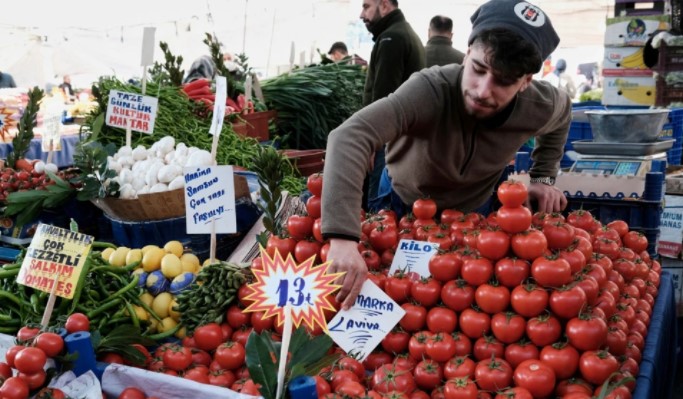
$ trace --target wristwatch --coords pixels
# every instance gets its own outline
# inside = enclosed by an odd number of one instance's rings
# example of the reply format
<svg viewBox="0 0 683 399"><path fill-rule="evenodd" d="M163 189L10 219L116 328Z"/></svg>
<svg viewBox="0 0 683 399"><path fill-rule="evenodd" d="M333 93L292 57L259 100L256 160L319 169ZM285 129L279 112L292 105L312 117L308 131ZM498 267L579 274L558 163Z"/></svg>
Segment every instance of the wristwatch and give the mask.
<svg viewBox="0 0 683 399"><path fill-rule="evenodd" d="M555 182L555 177L534 177L530 178L530 183L539 183L551 186L554 186Z"/></svg>

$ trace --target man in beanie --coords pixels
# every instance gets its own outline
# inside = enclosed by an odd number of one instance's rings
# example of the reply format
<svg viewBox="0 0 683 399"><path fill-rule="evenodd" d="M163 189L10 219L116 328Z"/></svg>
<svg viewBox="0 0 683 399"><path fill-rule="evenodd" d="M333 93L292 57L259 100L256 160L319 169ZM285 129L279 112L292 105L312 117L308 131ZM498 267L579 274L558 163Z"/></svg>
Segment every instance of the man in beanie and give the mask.
<svg viewBox="0 0 683 399"><path fill-rule="evenodd" d="M360 17L373 37L374 44L367 72L362 105L366 106L387 96L394 91L409 78L411 74L420 70L426 66L424 47L420 39L406 20L402 12L398 7L398 0L363 0ZM381 146L375 150L372 164L366 181L364 190L365 204L377 196L381 175L385 165L385 149Z"/></svg>
<svg viewBox="0 0 683 399"><path fill-rule="evenodd" d="M571 119L571 102L567 93L531 77L541 69L543 60L557 48L559 39L547 15L539 8L525 1L513 0L491 0L480 7L471 18L473 27L463 65L434 66L416 73L392 94L363 108L330 133L325 160L322 212L322 234L331 241L327 259L332 259L331 272L345 272L337 298L345 309L353 305L367 275L366 265L357 248L361 233L359 220L362 192L360 183L368 170L371 153L386 146L386 167L375 210L389 206L397 212L409 211L414 200L428 196L436 202L439 210L450 209L488 214L494 190L504 170L522 145L533 136L537 144L531 156L534 162L530 171L531 183L528 189L530 199L536 202L536 211L558 212L566 207L567 201L562 192L553 186L563 154Z"/></svg>

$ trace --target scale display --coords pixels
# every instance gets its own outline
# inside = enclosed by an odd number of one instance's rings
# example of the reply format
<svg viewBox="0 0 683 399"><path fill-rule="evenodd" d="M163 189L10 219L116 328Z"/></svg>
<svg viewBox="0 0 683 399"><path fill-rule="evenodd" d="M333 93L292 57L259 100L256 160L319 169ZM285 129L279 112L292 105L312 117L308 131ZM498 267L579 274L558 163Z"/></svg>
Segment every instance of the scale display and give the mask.
<svg viewBox="0 0 683 399"><path fill-rule="evenodd" d="M640 169L644 161L630 161L608 160L577 160L571 170L573 172L584 172L593 174L612 175L629 176L636 175Z"/></svg>

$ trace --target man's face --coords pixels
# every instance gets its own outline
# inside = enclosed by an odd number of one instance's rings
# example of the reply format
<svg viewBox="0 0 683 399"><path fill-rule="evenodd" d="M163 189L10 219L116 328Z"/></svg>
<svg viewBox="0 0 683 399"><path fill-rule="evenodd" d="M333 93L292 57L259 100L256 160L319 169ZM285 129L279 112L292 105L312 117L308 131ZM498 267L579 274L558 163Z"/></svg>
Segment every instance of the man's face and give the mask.
<svg viewBox="0 0 683 399"><path fill-rule="evenodd" d="M340 50L336 50L330 54L331 59L335 61L339 61L343 59L346 55L345 53Z"/></svg>
<svg viewBox="0 0 683 399"><path fill-rule="evenodd" d="M382 0L363 0L362 7L362 11L360 15L360 19L362 19L365 24L369 32L375 23L382 18L380 11L380 7Z"/></svg>
<svg viewBox="0 0 683 399"><path fill-rule="evenodd" d="M468 50L464 63L464 69L462 81L462 89L466 111L470 115L478 119L486 119L495 115L505 108L514 98L518 93L524 91L530 83L533 76L529 74L515 80L508 80L502 77L491 68L487 61L485 47L480 44L474 44Z"/></svg>

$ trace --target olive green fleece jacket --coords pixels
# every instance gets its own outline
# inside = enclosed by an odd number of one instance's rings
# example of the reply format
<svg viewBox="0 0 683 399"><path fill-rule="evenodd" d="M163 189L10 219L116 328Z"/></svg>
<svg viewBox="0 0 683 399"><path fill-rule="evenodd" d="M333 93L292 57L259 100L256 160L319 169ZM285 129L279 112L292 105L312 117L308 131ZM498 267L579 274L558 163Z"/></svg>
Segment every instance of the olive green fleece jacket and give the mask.
<svg viewBox="0 0 683 399"><path fill-rule="evenodd" d="M371 30L375 44L372 50L364 88L363 105L367 105L392 93L415 72L425 67L425 56L424 47L420 39L406 20L401 10L397 8L381 18Z"/></svg>
<svg viewBox="0 0 683 399"><path fill-rule="evenodd" d="M359 238L360 234L359 214L361 206L362 184L371 154L386 143L386 164L396 192L407 205L426 195L434 199L440 209L453 208L471 212L487 201L503 170L514 157L519 148L532 136L536 136L536 147L531 156L534 161L530 174L534 176L556 176L563 153L571 118L571 101L567 94L542 81L533 81L526 90L519 94L497 121L481 122L466 114L461 87L462 65L453 64L443 67L435 66L412 75L409 80L391 95L363 108L330 133L325 160L322 211L322 232L328 237Z"/></svg>
<svg viewBox="0 0 683 399"><path fill-rule="evenodd" d="M458 50L453 48L451 39L443 36L434 36L430 38L425 46L426 67L430 67L436 65L442 66L454 63L462 64L465 54Z"/></svg>

